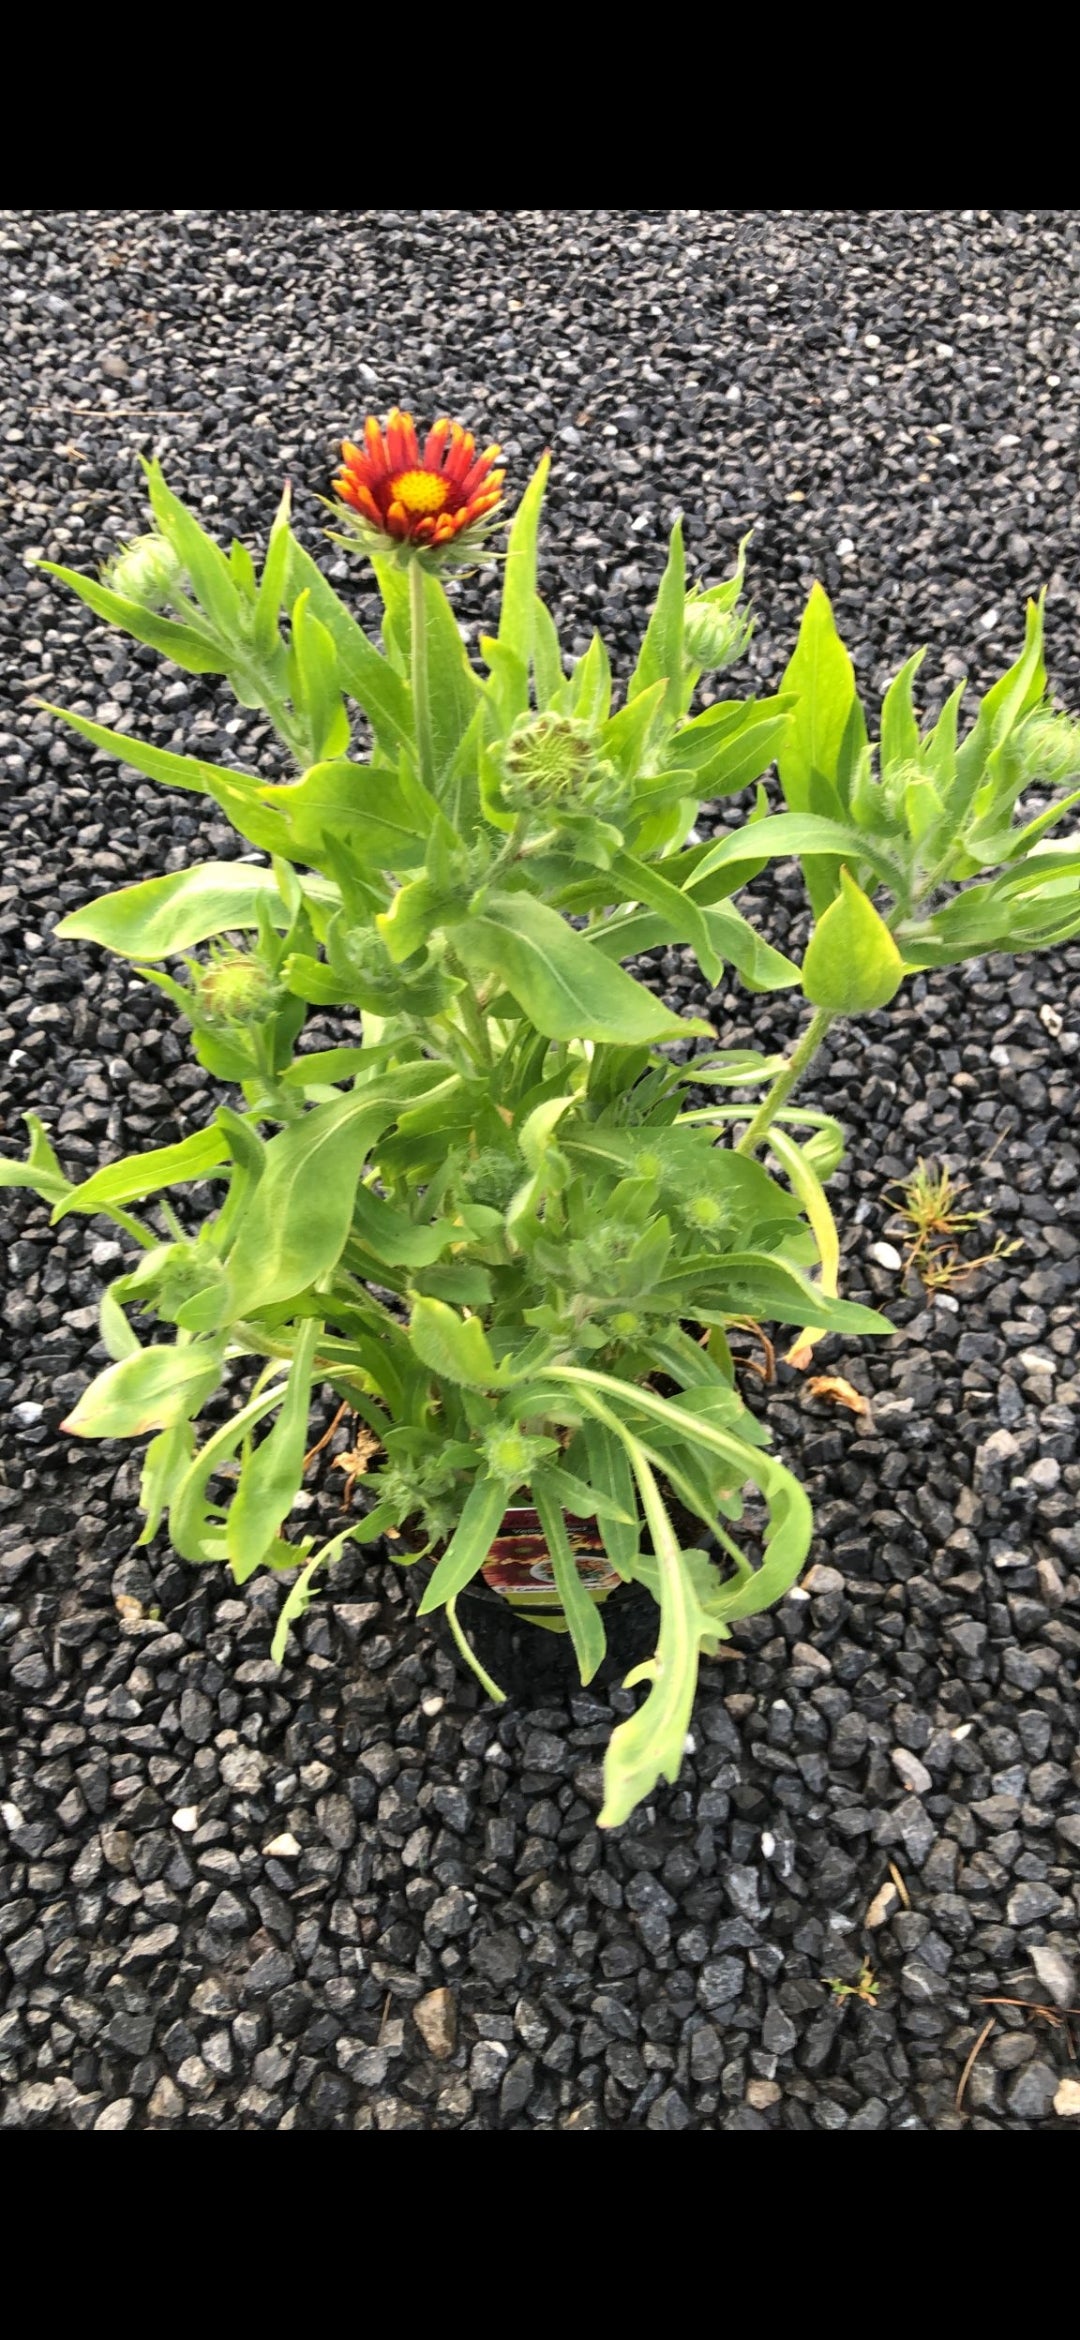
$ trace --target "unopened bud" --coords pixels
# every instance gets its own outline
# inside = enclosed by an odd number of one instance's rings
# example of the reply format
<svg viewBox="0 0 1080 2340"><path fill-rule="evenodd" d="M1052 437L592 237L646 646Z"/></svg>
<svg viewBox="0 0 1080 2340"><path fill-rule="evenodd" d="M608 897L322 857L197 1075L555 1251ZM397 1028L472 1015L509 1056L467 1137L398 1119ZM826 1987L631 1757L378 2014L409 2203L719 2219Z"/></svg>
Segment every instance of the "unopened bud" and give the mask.
<svg viewBox="0 0 1080 2340"><path fill-rule="evenodd" d="M198 1002L205 1015L214 1021L229 1024L245 1024L261 1022L272 1004L276 987L273 978L261 961L246 953L236 952L221 955L199 974L195 987Z"/></svg>
<svg viewBox="0 0 1080 2340"><path fill-rule="evenodd" d="M1080 724L1066 715L1057 715L1045 710L1036 710L1023 725L1019 735L1019 741L1027 773L1032 780L1044 780L1051 784L1060 784L1080 775Z"/></svg>
<svg viewBox="0 0 1080 2340"><path fill-rule="evenodd" d="M117 557L104 573L104 581L111 590L149 610L161 609L171 599L183 573L182 565L168 539L153 532L133 540L124 546Z"/></svg>
<svg viewBox="0 0 1080 2340"><path fill-rule="evenodd" d="M717 1196L706 1190L690 1197L684 1202L682 1214L686 1223L696 1231L707 1235L720 1233L729 1223L729 1212L723 1201Z"/></svg>
<svg viewBox="0 0 1080 2340"><path fill-rule="evenodd" d="M609 771L599 758L597 741L589 726L579 719L550 711L518 718L503 749L503 797L514 810L551 812L561 808L568 811L584 806Z"/></svg>
<svg viewBox="0 0 1080 2340"><path fill-rule="evenodd" d="M702 670L714 671L732 664L746 651L753 629L753 620L739 607L725 610L705 599L690 599L686 604L684 614L684 652L689 663Z"/></svg>

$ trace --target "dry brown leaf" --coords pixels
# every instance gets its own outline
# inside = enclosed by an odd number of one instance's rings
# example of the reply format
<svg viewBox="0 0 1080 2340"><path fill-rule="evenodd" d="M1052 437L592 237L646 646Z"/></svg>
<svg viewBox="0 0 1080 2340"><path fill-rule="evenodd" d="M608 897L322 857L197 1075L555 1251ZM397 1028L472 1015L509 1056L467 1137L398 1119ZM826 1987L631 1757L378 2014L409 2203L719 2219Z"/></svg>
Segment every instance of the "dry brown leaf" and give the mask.
<svg viewBox="0 0 1080 2340"><path fill-rule="evenodd" d="M331 1468L344 1470L355 1477L364 1474L372 1456L380 1451L381 1441L369 1428L357 1425L351 1447L333 1459Z"/></svg>
<svg viewBox="0 0 1080 2340"><path fill-rule="evenodd" d="M868 1399L843 1377L824 1374L812 1377L806 1385L811 1396L822 1398L849 1409L855 1414L866 1416L871 1411Z"/></svg>

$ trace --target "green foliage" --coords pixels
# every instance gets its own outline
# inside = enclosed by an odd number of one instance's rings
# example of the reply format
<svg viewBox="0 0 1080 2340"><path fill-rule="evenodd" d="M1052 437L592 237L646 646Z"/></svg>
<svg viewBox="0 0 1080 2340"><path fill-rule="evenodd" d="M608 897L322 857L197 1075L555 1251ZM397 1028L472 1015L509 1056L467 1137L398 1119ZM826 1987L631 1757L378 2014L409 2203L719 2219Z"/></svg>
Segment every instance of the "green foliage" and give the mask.
<svg viewBox="0 0 1080 2340"><path fill-rule="evenodd" d="M485 1563L510 1499L536 1505L583 1683L605 1653L603 1609L578 1572L568 1520L594 1517L617 1576L648 1585L658 1601L657 1653L637 1674L647 1693L608 1749L602 1825L615 1826L679 1768L701 1654L792 1585L810 1545L810 1507L737 1391L726 1329L735 1318L877 1335L886 1321L838 1296L839 1239L822 1186L843 1150L838 1125L787 1100L828 1019L882 1008L906 974L991 949L1032 949L1080 931L1080 851L1049 835L1079 794L1023 805L1080 777L1080 729L1047 703L1040 604L1029 607L1023 652L959 736L959 691L924 731L914 704L917 654L887 691L875 750L826 596L815 586L779 694L693 706L699 680L741 654L750 631L741 596L745 543L724 583L688 589L680 525L622 703L600 637L571 666L536 587L544 459L510 529L498 626L473 668L440 575L400 547L373 562L383 605L382 647L371 641L292 532L286 490L260 571L242 543L223 552L148 464L152 533L123 549L102 583L44 564L103 618L192 672L223 675L242 705L264 710L295 766L284 784L155 747L56 707L92 753L217 802L246 853L122 888L65 917L57 934L128 959L187 1021L198 1061L237 1097L177 1143L70 1180L34 1115L27 1161L0 1160L0 1186L30 1186L54 1213L100 1214L128 1238L132 1257L101 1303L106 1365L68 1417L76 1436L152 1437L143 1472L144 1541L162 1526L187 1560L298 1572L279 1615L274 1659L345 1544L394 1530L390 1550L434 1560L420 1609L445 1610L459 1646L475 1665L455 1604ZM672 945L691 952L709 989L732 967L750 991L800 984L816 1018L792 1060L715 1050L709 1023L674 1013L624 962ZM317 1549L289 1528L318 1395L328 1384L355 1412L368 1505ZM800 861L817 921L801 968L766 943L732 898L776 858ZM697 809L757 784L777 758L785 808L774 813L762 788L741 827L698 839ZM217 1206L188 1238L161 1197L166 1187L211 1179ZM754 1566L730 1535L748 1482L768 1514L763 1558ZM200 1408L245 1359L258 1377L214 1430L199 1425ZM307 1004L343 1011L340 1044L303 1052ZM727 1141L748 1110L730 1091L763 1095L738 1148ZM679 1544L674 1507L701 1523L698 1542ZM779 1178L751 1157L771 1132ZM165 1329L143 1346L125 1311Z"/></svg>

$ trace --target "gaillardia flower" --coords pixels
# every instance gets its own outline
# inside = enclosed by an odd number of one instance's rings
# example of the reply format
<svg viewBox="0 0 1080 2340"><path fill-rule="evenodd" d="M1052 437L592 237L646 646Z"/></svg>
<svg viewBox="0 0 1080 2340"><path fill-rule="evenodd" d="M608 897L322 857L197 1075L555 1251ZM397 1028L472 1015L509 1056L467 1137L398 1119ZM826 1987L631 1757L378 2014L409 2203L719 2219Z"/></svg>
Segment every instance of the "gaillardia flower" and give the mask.
<svg viewBox="0 0 1080 2340"><path fill-rule="evenodd" d="M362 446L343 442L343 468L334 483L336 495L347 508L352 528L370 552L386 551L389 543L405 553L424 553L430 558L466 558L479 548L500 502L504 471L494 468L501 450L494 444L477 454L473 435L447 418L439 419L428 433L421 449L412 416L395 408L388 415L385 433L374 416L366 419Z"/></svg>

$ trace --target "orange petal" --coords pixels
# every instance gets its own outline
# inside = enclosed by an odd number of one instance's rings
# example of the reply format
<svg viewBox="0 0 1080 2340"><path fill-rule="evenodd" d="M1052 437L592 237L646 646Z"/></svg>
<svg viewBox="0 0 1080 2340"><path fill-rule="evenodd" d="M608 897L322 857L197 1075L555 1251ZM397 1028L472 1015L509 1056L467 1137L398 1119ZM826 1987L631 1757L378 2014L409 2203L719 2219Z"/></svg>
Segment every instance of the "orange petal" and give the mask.
<svg viewBox="0 0 1080 2340"><path fill-rule="evenodd" d="M412 415L406 412L400 417L406 456L406 468L419 468L420 461L416 430Z"/></svg>
<svg viewBox="0 0 1080 2340"><path fill-rule="evenodd" d="M500 452L498 445L491 445L475 461L461 484L462 493L467 497L478 489Z"/></svg>
<svg viewBox="0 0 1080 2340"><path fill-rule="evenodd" d="M475 450L475 441L471 433L461 430L460 426L455 426L455 438L444 468L445 476L456 485L460 485L472 462Z"/></svg>
<svg viewBox="0 0 1080 2340"><path fill-rule="evenodd" d="M449 418L443 417L436 421L427 436L423 453L422 468L429 470L440 469L447 440L450 435L452 426Z"/></svg>
<svg viewBox="0 0 1080 2340"><path fill-rule="evenodd" d="M368 417L365 423L364 440L368 460L371 466L374 480L379 480L388 476L389 466L382 434L376 418Z"/></svg>
<svg viewBox="0 0 1080 2340"><path fill-rule="evenodd" d="M386 439L391 472L395 474L408 468L409 462L402 416L399 409L395 407L390 410L387 420Z"/></svg>

